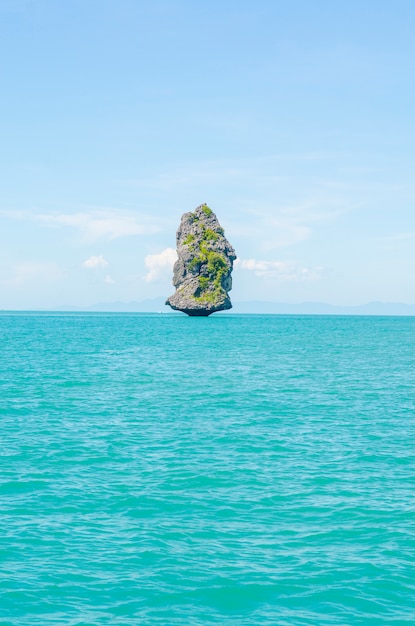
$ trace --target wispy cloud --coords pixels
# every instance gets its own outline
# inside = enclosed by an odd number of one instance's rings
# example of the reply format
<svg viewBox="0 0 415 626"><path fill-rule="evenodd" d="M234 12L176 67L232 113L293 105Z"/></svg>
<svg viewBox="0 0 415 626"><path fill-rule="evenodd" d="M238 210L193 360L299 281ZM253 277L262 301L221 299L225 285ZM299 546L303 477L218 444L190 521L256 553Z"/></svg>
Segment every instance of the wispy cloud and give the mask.
<svg viewBox="0 0 415 626"><path fill-rule="evenodd" d="M116 284L116 282L110 275L106 275L104 279L104 283L111 285Z"/></svg>
<svg viewBox="0 0 415 626"><path fill-rule="evenodd" d="M260 208L248 209L242 214L238 220L233 219L230 223L230 229L235 236L257 241L261 250L265 252L295 245L311 238L315 229L319 224L335 220L350 209L342 204L337 204L333 201L329 204L323 199L317 197L306 201L293 204L267 205Z"/></svg>
<svg viewBox="0 0 415 626"><path fill-rule="evenodd" d="M102 238L111 239L128 236L150 234L158 232L159 228L154 221L147 217L111 211L105 211L93 210L95 211L71 213L52 213L36 214L35 219L45 225L52 227L69 227L78 230L83 238L89 242L93 242Z"/></svg>
<svg viewBox="0 0 415 626"><path fill-rule="evenodd" d="M177 259L177 252L172 248L166 248L160 253L147 255L144 260L145 265L148 271L144 278L145 278L146 282L153 282L172 273L171 272L174 264Z"/></svg>
<svg viewBox="0 0 415 626"><path fill-rule="evenodd" d="M10 219L18 220L22 220L27 219L28 215L28 212L23 210L13 209L0 209L0 216L3 217Z"/></svg>
<svg viewBox="0 0 415 626"><path fill-rule="evenodd" d="M303 267L293 262L259 260L252 258L250 259L237 259L235 262L235 270L246 270L252 272L258 277L273 278L277 278L284 281L299 281L314 280L320 277L323 267Z"/></svg>
<svg viewBox="0 0 415 626"><path fill-rule="evenodd" d="M398 233L386 236L385 236L381 239L392 241L404 241L411 240L415 238L415 232L405 232L401 233Z"/></svg>
<svg viewBox="0 0 415 626"><path fill-rule="evenodd" d="M12 271L12 275L4 281L4 285L14 286L25 285L29 282L54 282L61 277L61 271L55 263L44 263L27 261L16 264Z"/></svg>
<svg viewBox="0 0 415 626"><path fill-rule="evenodd" d="M128 211L122 211L114 208L86 207L85 210L74 212L61 212L57 211L47 212L39 212L35 210L18 210L0 209L0 216L13 220L37 222L47 227L62 228L70 228L78 231L86 241L93 242L101 238L114 239L125 236L154 234L160 231L163 222L162 218L156 215L139 214Z"/></svg>
<svg viewBox="0 0 415 626"><path fill-rule="evenodd" d="M92 256L83 262L82 265L84 268L91 269L95 269L108 267L109 265L108 261L105 259L103 255L98 255L100 256Z"/></svg>

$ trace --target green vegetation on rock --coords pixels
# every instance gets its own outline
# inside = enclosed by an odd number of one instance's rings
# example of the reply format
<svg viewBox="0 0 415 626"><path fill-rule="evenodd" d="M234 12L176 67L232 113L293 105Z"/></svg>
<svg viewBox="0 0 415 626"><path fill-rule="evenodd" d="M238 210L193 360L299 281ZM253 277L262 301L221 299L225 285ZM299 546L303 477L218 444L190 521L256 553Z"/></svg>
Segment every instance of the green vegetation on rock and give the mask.
<svg viewBox="0 0 415 626"><path fill-rule="evenodd" d="M189 233L183 242L183 243L187 245L195 241L195 235L191 233Z"/></svg>
<svg viewBox="0 0 415 626"><path fill-rule="evenodd" d="M199 286L201 291L205 291L209 286L209 278L205 276L199 276Z"/></svg>
<svg viewBox="0 0 415 626"><path fill-rule="evenodd" d="M226 293L222 285L222 279L228 270L228 264L225 255L221 253L211 249L210 244L214 245L219 238L219 234L215 231L202 225L202 234L199 246L199 254L191 259L188 266L192 272L198 268L205 266L208 275L199 275L199 295L196 295L194 299L199 302L206 301L214 304L219 302L221 298L226 297ZM194 242L194 235L188 235L183 243Z"/></svg>
<svg viewBox="0 0 415 626"><path fill-rule="evenodd" d="M210 228L206 228L204 231L203 235L203 239L206 241L217 241L219 238L219 234Z"/></svg>
<svg viewBox="0 0 415 626"><path fill-rule="evenodd" d="M224 269L227 268L226 258L221 254L217 252L211 251L209 250L206 256L207 258L207 269L211 277L214 278L220 273L223 274Z"/></svg>
<svg viewBox="0 0 415 626"><path fill-rule="evenodd" d="M203 212L208 216L210 216L212 214L212 210L206 205L204 205L201 207Z"/></svg>
<svg viewBox="0 0 415 626"><path fill-rule="evenodd" d="M188 265L189 268L192 272L197 267L204 261L199 257L193 257L195 258L191 259Z"/></svg>
<svg viewBox="0 0 415 626"><path fill-rule="evenodd" d="M199 302L205 301L215 304L219 302L224 297L226 297L226 292L222 285L222 279L228 268L226 258L220 253L207 249L204 255L204 260L207 264L208 276L199 276L199 287L201 295L195 297L195 300Z"/></svg>
<svg viewBox="0 0 415 626"><path fill-rule="evenodd" d="M227 293L223 290L219 291L215 290L216 291L204 291L202 296L196 297L194 299L196 302L201 303L208 303L216 305L220 302L222 296L226 294Z"/></svg>

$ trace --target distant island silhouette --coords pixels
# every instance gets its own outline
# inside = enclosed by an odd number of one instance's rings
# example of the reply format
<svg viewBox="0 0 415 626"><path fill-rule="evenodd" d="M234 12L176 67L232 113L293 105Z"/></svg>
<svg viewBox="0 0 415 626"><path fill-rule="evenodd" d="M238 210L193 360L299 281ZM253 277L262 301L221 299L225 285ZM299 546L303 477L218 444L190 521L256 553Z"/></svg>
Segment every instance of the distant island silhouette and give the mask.
<svg viewBox="0 0 415 626"><path fill-rule="evenodd" d="M415 316L415 304L373 301L362 305L337 306L322 302L314 302L290 303L266 301L234 301L231 313L239 314L292 314L343 315L402 315ZM120 301L103 302L84 307L68 305L49 309L54 311L105 312L170 313L174 313L165 303L165 297L160 297L145 300L124 302ZM225 310L222 314L228 314Z"/></svg>

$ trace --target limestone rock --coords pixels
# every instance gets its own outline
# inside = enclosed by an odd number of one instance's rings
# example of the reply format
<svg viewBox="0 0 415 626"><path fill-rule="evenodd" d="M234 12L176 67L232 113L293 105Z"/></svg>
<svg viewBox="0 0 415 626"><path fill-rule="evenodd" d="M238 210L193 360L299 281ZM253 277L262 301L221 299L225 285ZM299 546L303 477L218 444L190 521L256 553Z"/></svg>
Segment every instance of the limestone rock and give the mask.
<svg viewBox="0 0 415 626"><path fill-rule="evenodd" d="M232 287L231 273L236 255L234 250L225 237L223 229L220 225L215 214L205 203L196 208L194 212L185 213L182 217L176 236L178 259L174 265L173 284L176 288L176 292L166 300L166 304L170 305L173 309L182 311L191 316L207 316L214 312L233 308L228 294Z"/></svg>

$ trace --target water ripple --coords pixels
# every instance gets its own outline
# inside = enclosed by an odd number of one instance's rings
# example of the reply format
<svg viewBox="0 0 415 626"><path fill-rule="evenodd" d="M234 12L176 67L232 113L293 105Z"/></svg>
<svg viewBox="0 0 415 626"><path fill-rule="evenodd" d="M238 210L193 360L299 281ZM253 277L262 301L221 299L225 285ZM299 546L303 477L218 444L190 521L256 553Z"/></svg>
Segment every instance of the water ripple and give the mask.
<svg viewBox="0 0 415 626"><path fill-rule="evenodd" d="M1 423L0 476L0 623L22 626L48 625L224 624L228 625L413 624L415 613L414 555L415 551L414 449L415 421L415 318L366 318L222 315L206 319L150 315L1 315L0 412Z"/></svg>

